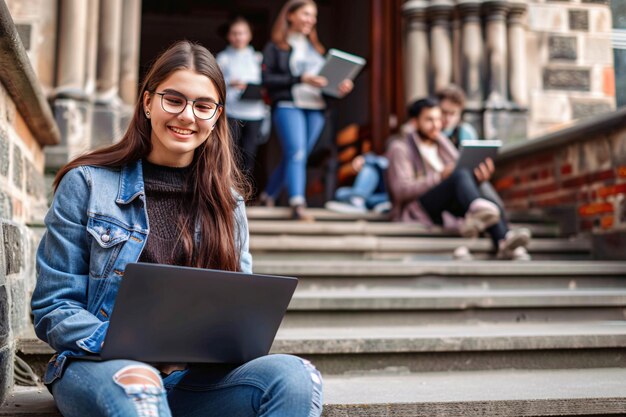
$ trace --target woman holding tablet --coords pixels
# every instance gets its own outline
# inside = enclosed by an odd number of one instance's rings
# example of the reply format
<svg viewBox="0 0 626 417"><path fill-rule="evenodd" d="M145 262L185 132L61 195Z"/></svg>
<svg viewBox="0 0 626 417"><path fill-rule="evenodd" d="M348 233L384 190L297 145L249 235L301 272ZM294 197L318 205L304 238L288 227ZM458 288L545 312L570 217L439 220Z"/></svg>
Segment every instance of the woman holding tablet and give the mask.
<svg viewBox="0 0 626 417"><path fill-rule="evenodd" d="M282 147L282 158L279 166L275 169L261 198L261 202L271 206L286 185L293 219L309 221L313 220L312 216L305 211L306 203L305 194L307 157L317 141L324 127L326 103L320 89L328 84L327 78L316 75L323 66L325 49L319 41L316 30L317 14L317 6L313 0L290 0L285 3L274 24L270 43L265 47L262 72L263 84L267 88L272 106L273 121ZM353 89L353 83L349 80L344 80L337 86L343 97Z"/></svg>
<svg viewBox="0 0 626 417"><path fill-rule="evenodd" d="M320 415L322 406L320 375L309 362L290 355L267 355L241 365L207 365L161 364L157 366L133 360L93 360L102 348L118 289L128 262L144 262L247 272L251 272L248 229L243 198L247 188L234 162L228 123L223 114L226 88L222 74L213 56L202 46L185 41L173 45L158 58L146 75L128 130L118 143L79 157L60 170L55 180L56 191L52 205L45 219L47 229L37 251L37 283L31 302L36 334L57 352L48 365L44 380L64 417L229 416L303 417ZM146 326L159 326L146 317Z"/></svg>

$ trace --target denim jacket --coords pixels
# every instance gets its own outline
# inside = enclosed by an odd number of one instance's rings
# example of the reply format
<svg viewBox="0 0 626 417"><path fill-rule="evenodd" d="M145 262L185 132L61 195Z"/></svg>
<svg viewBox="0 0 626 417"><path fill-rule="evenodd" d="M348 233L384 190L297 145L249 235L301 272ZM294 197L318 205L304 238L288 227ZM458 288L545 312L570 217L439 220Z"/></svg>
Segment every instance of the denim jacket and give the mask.
<svg viewBox="0 0 626 417"><path fill-rule="evenodd" d="M68 172L60 183L51 207L45 218L47 229L37 251L37 282L31 303L36 334L57 352L48 365L43 382L49 384L61 376L67 359L99 353L108 327L108 321L126 265L139 259L149 233L141 160L118 169L89 166L80 166ZM251 274L252 260L249 251L249 237L244 201L240 198L235 214L237 229L237 242L240 247L240 270Z"/></svg>

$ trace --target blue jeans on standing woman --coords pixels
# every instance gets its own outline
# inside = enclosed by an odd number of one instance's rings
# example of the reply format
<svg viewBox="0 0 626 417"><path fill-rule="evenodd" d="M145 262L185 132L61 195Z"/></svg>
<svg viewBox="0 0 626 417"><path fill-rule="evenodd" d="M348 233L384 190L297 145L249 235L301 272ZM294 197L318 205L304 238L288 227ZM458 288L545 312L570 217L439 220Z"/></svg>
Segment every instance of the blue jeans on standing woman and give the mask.
<svg viewBox="0 0 626 417"><path fill-rule="evenodd" d="M285 185L287 188L290 206L305 204L306 168L308 156L319 138L324 126L325 120L324 112L320 110L311 110L292 107L284 107L276 106L273 111L273 122L282 146L282 155L281 162L271 175L265 192L275 200L279 195Z"/></svg>
<svg viewBox="0 0 626 417"><path fill-rule="evenodd" d="M131 367L143 367L159 375L156 369L144 363L130 360L112 360L99 362L82 360L72 360L65 370L63 376L50 386L58 408L65 417L157 417L183 416L222 417L320 417L322 410L322 381L319 372L306 360L290 355L267 355L239 366L223 365L191 365L186 371L176 371L162 378L162 386L135 383L125 384L120 376Z"/></svg>

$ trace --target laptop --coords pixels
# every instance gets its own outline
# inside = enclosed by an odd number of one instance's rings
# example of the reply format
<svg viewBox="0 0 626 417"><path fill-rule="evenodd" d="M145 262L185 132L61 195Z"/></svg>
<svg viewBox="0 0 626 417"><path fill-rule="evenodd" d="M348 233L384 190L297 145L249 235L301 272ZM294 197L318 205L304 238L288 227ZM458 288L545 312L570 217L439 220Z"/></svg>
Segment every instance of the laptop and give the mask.
<svg viewBox="0 0 626 417"><path fill-rule="evenodd" d="M298 282L297 278L250 274L195 268L143 263L128 263L122 280L100 356L102 360L115 359L131 359L154 363L217 363L240 364L268 354L276 334Z"/></svg>

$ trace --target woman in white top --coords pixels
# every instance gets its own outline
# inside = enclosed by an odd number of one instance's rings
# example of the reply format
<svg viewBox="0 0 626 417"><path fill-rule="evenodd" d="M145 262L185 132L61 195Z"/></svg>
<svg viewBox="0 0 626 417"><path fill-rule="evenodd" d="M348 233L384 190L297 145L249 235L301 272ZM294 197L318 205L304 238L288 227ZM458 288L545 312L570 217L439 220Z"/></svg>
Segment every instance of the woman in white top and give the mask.
<svg viewBox="0 0 626 417"><path fill-rule="evenodd" d="M285 186L287 190L293 218L299 220L312 220L311 216L305 212L306 165L308 155L317 141L324 127L326 102L321 92L321 87L327 86L328 80L324 77L317 75L324 63L325 50L318 39L316 30L317 16L317 6L313 0L287 0L276 20L272 32L272 39L264 49L262 73L263 83L267 90L271 102L273 122L282 147L282 158L280 164L273 173L261 198L267 205L271 205ZM353 87L351 80L344 80L338 86L340 92L344 95L349 93Z"/></svg>
<svg viewBox="0 0 626 417"><path fill-rule="evenodd" d="M259 140L261 125L266 113L265 105L262 99L242 99L242 95L248 85L261 85L261 69L262 55L251 46L252 34L249 22L244 17L237 17L229 23L227 31L227 39L230 45L216 56L217 61L224 75L227 87L226 110L232 132L233 138L241 153L241 167L250 177L253 172Z"/></svg>

